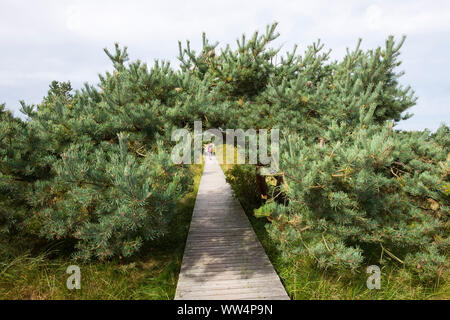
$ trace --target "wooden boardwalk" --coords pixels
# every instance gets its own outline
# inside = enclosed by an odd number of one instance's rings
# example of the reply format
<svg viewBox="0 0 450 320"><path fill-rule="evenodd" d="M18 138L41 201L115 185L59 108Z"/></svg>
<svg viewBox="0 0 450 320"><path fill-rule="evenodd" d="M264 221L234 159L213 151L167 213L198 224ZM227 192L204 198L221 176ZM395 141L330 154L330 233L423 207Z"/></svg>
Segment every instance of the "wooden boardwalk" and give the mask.
<svg viewBox="0 0 450 320"><path fill-rule="evenodd" d="M214 157L212 160L205 159L205 166L197 196L175 295L175 299L192 300L207 300L220 299L227 300L250 299L289 299L287 294L279 278L259 241L256 236L238 200L233 197L231 187L226 183L224 174Z"/></svg>

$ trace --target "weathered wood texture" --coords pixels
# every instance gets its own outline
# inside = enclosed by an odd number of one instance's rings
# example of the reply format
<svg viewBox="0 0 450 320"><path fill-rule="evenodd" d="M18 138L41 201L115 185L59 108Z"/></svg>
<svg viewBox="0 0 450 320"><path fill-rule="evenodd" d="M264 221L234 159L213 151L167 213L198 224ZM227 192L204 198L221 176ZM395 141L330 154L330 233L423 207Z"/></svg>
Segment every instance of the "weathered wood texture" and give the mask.
<svg viewBox="0 0 450 320"><path fill-rule="evenodd" d="M256 236L239 202L232 195L231 187L226 183L225 176L214 157L212 160L206 159L205 166L196 200L193 215L176 290L175 299L191 300L204 299L210 300L215 299L237 300L242 299L289 299L279 278L259 241Z"/></svg>

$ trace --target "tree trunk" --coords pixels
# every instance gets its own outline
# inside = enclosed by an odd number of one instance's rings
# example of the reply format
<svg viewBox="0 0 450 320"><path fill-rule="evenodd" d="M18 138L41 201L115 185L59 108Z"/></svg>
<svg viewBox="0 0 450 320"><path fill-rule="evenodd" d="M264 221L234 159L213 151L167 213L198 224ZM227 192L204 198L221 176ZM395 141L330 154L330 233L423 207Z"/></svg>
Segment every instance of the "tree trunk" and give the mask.
<svg viewBox="0 0 450 320"><path fill-rule="evenodd" d="M257 167L256 170L256 181L261 198L267 200L268 194L268 187L265 178L265 176L259 174L259 167Z"/></svg>

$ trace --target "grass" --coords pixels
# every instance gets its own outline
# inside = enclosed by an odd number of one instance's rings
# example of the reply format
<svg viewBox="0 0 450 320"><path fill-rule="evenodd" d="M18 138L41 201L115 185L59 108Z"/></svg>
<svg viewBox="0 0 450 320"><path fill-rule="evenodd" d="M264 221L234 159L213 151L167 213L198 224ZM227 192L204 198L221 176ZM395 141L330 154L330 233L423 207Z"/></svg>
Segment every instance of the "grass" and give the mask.
<svg viewBox="0 0 450 320"><path fill-rule="evenodd" d="M277 249L276 245L269 237L265 229L267 222L264 218L256 218L251 210L247 210L247 215L257 235L286 289L291 299L306 300L312 299L341 300L357 299L368 300L404 300L413 299L418 300L441 299L450 300L450 273L445 273L439 282L426 284L417 282L411 274L404 267L392 261L381 268L381 289L369 290L365 284L369 275L365 273L366 265L356 275L344 275L332 274L317 269L311 259L305 256L300 257L286 261L281 256L281 252ZM228 170L235 166L224 162L221 166L226 175ZM230 147L218 147L218 153L233 152Z"/></svg>
<svg viewBox="0 0 450 320"><path fill-rule="evenodd" d="M67 257L61 256L54 258L57 248L35 255L28 252L23 253L18 249L7 258L0 260L0 299L90 299L94 300L123 299L156 299L160 300L173 299L175 291L186 239L203 168L203 165L192 165L191 169L194 175L194 186L193 191L186 195L177 205L177 217L173 224L171 232L160 246L144 248L142 255L126 260L115 260L108 262L96 262L80 264ZM81 272L81 290L69 290L66 286L66 281L69 276L66 272L67 267L73 264L79 265Z"/></svg>
<svg viewBox="0 0 450 320"><path fill-rule="evenodd" d="M20 255L6 266L2 263L2 273L0 283L0 299L129 299L170 299L175 289L178 264L176 255L166 256L162 254L150 254L138 262L123 264L115 262L83 264L75 263L63 258L49 259L44 253L34 258L28 254ZM67 267L72 264L80 265L81 272L81 290L68 290L65 285L68 276L65 272Z"/></svg>

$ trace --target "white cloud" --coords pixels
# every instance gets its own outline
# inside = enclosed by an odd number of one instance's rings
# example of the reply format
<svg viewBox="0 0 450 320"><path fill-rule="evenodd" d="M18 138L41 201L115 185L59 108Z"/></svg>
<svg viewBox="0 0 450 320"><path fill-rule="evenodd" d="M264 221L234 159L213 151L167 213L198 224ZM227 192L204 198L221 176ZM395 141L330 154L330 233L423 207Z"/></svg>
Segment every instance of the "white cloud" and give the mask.
<svg viewBox="0 0 450 320"><path fill-rule="evenodd" d="M377 5L371 5L366 9L365 14L365 18L367 27L371 30L378 30L381 28L382 22L382 18L383 12L381 8Z"/></svg>
<svg viewBox="0 0 450 320"><path fill-rule="evenodd" d="M81 29L81 11L79 6L75 5L68 5L66 9L66 26L69 31L71 31L75 32Z"/></svg>
<svg viewBox="0 0 450 320"><path fill-rule="evenodd" d="M379 1L322 1L274 0L247 1L237 0L219 1L203 0L181 1L136 1L100 0L92 1L70 0L1 0L0 5L0 45L2 52L0 63L0 101L5 101L12 106L21 98L37 103L46 92L48 85L53 79L70 80L79 85L84 81L95 81L97 74L107 68L108 62L101 49L117 41L128 46L132 59L139 58L151 64L156 57L176 62L178 40L190 39L193 48L200 48L201 32L205 31L211 40L233 45L242 32L249 34L256 30L264 31L265 25L278 20L280 36L275 45L284 44L287 51L296 43L302 48L319 38L333 51L333 58L338 58L344 53L346 47L353 47L359 37L363 37L363 48L370 48L383 44L387 35L408 35L402 58L407 75L402 81L416 89L421 99L412 112L423 115L425 107L438 117L434 122L428 118L427 123L438 123L442 120L449 122L450 114L445 103L449 91L447 51L450 47L450 1L443 0ZM407 121L420 126L419 116Z"/></svg>

